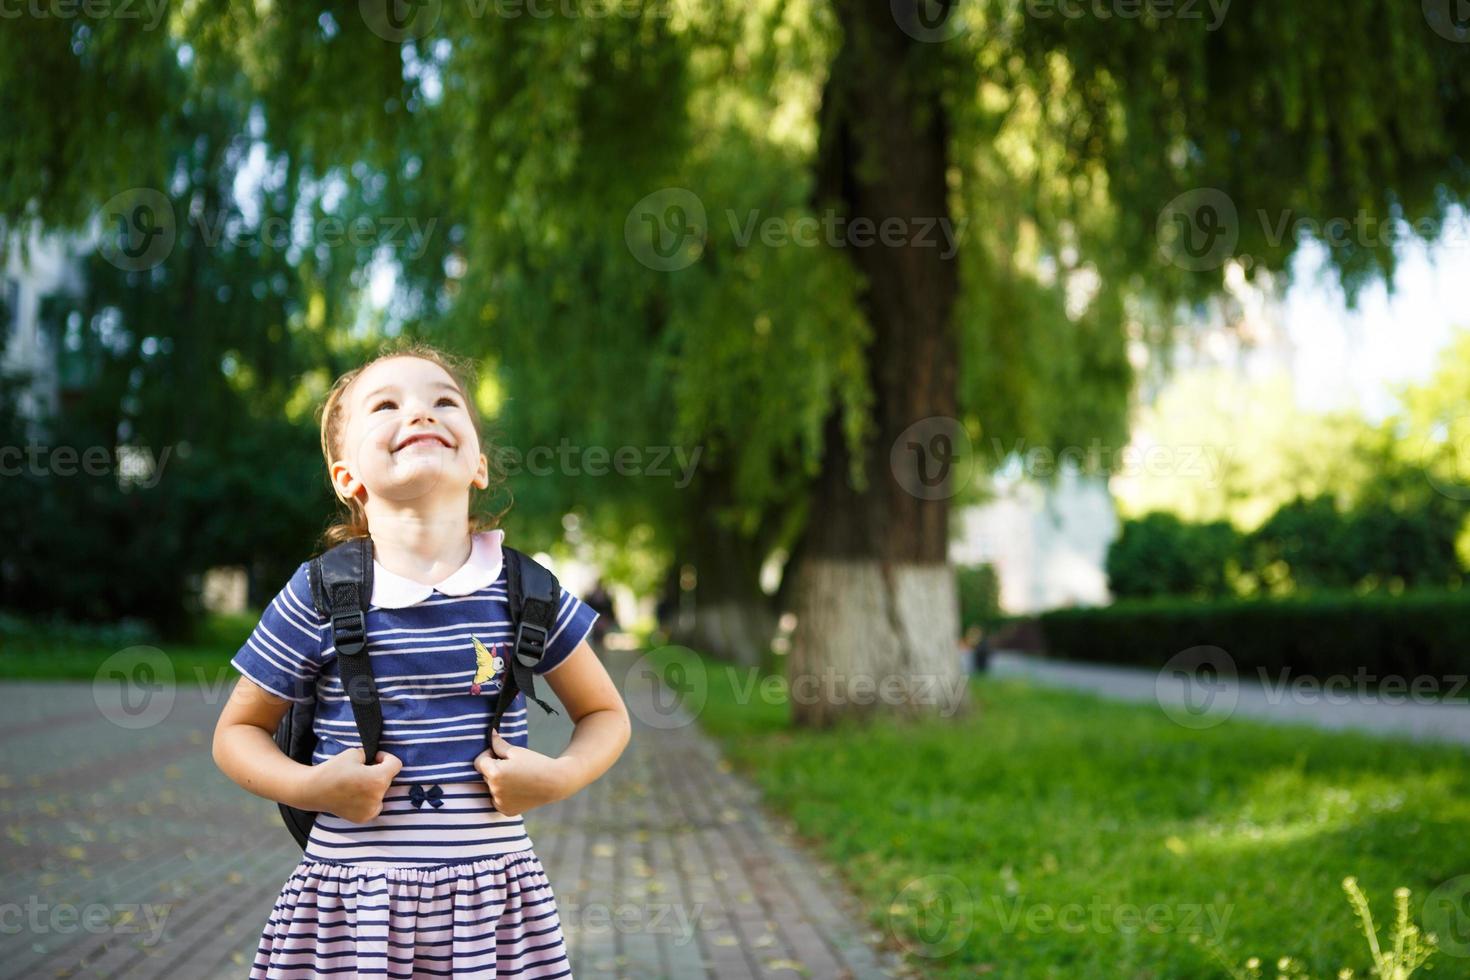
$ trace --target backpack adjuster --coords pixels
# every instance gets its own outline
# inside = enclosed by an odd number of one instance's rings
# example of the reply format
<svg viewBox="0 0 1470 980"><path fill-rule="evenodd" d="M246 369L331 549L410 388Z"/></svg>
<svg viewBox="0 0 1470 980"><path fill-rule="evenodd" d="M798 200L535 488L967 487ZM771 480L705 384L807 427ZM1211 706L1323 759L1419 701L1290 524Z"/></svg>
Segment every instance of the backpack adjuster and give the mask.
<svg viewBox="0 0 1470 980"><path fill-rule="evenodd" d="M338 655L354 655L362 652L365 646L365 630L364 617L361 611L353 611L334 615L332 619L333 637Z"/></svg>
<svg viewBox="0 0 1470 980"><path fill-rule="evenodd" d="M524 620L518 626L515 639L515 657L524 666L533 667L540 662L545 651L548 634L546 629L536 624Z"/></svg>

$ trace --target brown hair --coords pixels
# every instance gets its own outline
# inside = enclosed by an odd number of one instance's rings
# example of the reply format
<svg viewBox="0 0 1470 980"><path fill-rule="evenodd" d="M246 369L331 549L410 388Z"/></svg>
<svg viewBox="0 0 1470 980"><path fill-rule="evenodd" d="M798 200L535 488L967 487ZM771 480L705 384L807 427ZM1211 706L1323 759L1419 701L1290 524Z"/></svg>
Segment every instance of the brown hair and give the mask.
<svg viewBox="0 0 1470 980"><path fill-rule="evenodd" d="M368 368L380 361L396 357L414 357L432 362L445 370L459 389L488 461L490 481L486 493L494 493L505 481L505 476L481 430L481 420L472 393L477 389L475 367L469 359L449 354L421 341L396 340L386 342L370 360L336 379L318 412L322 451L329 473L332 463L340 459L340 444L347 422L345 396L352 383ZM341 508L337 519L322 534L322 547L327 548L353 538L369 536L368 523L363 503L356 498L344 499L333 490ZM473 497L468 521L471 533L497 528L510 505L492 515L477 512L477 501Z"/></svg>

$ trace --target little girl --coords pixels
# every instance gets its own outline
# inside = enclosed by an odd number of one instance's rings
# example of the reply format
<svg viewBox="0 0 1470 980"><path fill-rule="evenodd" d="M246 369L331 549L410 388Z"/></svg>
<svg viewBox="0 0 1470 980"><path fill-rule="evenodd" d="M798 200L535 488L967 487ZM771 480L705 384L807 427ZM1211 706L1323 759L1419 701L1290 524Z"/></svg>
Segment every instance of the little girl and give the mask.
<svg viewBox="0 0 1470 980"><path fill-rule="evenodd" d="M386 976L568 977L572 974L553 891L524 827L523 812L572 795L608 770L626 746L631 730L622 698L585 638L598 614L566 589L538 667L576 725L567 749L554 758L528 748L525 693L509 705L489 752L484 740L512 636L500 529L483 529L470 513L471 488L489 488L488 458L482 454L470 377L463 365L426 346L395 348L336 380L321 411L321 438L331 483L347 510L347 520L328 531L328 544L370 535L375 555L371 603L366 618L368 649L383 714L383 750L367 761L340 678L328 622L314 611L304 563L274 599L231 664L243 675L222 713L214 736L214 759L230 778L257 796L320 813L298 866L282 888L262 935L250 978ZM277 748L272 734L292 701L305 701L315 692L318 749L310 767L293 761ZM497 673L485 681L476 645L502 656Z"/></svg>

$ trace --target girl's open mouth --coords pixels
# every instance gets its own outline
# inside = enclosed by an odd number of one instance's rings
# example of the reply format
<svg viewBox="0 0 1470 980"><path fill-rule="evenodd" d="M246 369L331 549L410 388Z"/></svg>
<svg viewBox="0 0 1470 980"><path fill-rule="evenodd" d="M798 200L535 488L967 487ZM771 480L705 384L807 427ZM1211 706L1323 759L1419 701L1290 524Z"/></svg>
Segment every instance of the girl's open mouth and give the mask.
<svg viewBox="0 0 1470 980"><path fill-rule="evenodd" d="M393 451L397 452L414 445L426 442L439 445L445 448L454 449L445 438L434 433L419 433L406 439Z"/></svg>

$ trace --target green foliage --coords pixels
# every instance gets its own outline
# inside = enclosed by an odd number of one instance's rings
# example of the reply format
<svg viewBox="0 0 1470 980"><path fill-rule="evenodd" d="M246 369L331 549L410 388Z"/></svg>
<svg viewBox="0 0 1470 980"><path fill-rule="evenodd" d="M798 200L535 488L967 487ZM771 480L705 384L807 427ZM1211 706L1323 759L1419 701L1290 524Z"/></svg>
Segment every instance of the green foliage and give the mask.
<svg viewBox="0 0 1470 980"><path fill-rule="evenodd" d="M1298 409L1285 379L1240 385L1221 373L1199 373L1175 381L1141 423L1154 444L1203 450L1207 471L1155 474L1121 481L1120 509L1131 514L1148 505L1169 511L1127 520L1107 559L1115 594L1121 597L1164 595L1285 595L1321 589L1389 590L1426 586L1458 586L1470 561L1466 535L1470 481L1466 481L1464 450L1470 407L1465 391L1470 364L1470 332L1461 331L1441 355L1432 378L1400 389L1398 411L1375 426L1353 412L1313 413ZM1241 531L1227 548L1220 529L1217 548L1196 540L1195 521L1226 517Z"/></svg>
<svg viewBox="0 0 1470 980"><path fill-rule="evenodd" d="M1004 467L1010 455L1041 445L1058 454L1068 447L1126 444L1127 400L1135 379L1126 354L1127 318L1145 319L1127 306L1139 294L1130 270L1120 267L1111 240L1117 220L1108 199L1106 175L1095 164L1082 161L1070 149L1073 92L1051 92L1051 70L1033 72L1016 56L1013 33L993 30L986 20L972 23L963 40L973 46L974 79L958 69L952 87L953 164L961 177L953 201L962 285L956 320L961 326L960 406L981 436L980 464L986 469ZM969 19L987 8L978 3L963 11Z"/></svg>
<svg viewBox="0 0 1470 980"><path fill-rule="evenodd" d="M920 974L935 977L1204 977L1220 975L1219 964L1188 936L1217 940L1232 963L1263 950L1290 950L1313 976L1331 977L1342 964L1367 964L1363 937L1342 901L1341 880L1351 873L1373 891L1405 885L1425 895L1470 859L1470 784L1461 749L1233 720L1204 732L1182 728L1157 711L1006 681L975 679L973 716L912 725L889 722L816 731L791 729L789 703L749 686L750 675L724 664L676 650L651 652L655 664L683 661L675 686L698 697L687 704L741 772L757 782L764 799L813 839L863 901L870 925L899 942ZM943 900L925 917L925 885ZM1143 916L1150 908L1168 910L1150 926Z"/></svg>
<svg viewBox="0 0 1470 980"><path fill-rule="evenodd" d="M1218 188L1231 198L1240 214L1238 255L1249 256L1248 271L1285 269L1297 236L1273 233L1283 219L1367 219L1381 228L1392 218L1424 223L1432 240L1453 203L1470 193L1470 174L1461 151L1463 134L1470 131L1470 78L1467 47L1433 33L1422 5L1386 0L1304 0L1289 7L1260 2L1232 3L1221 17L1155 16L1148 4L1135 22L1103 17L1026 17L1026 8L997 4L986 29L1008 37L1032 76L1053 80L1045 94L1065 101L1073 172L1094 164L1106 171L1109 196L1121 215L1144 215L1147 221L1119 221L1117 245L1141 265L1157 252L1153 221L1172 197L1194 188ZM1329 245L1348 290L1395 267L1392 236L1347 235ZM1187 291L1218 289L1220 269L1191 273L1159 263L1153 285L1173 284Z"/></svg>
<svg viewBox="0 0 1470 980"><path fill-rule="evenodd" d="M70 472L44 463L0 484L0 523L10 559L0 571L0 605L87 621L142 616L170 635L182 634L197 615L197 576L213 564L241 564L251 569L253 599L268 598L312 550L331 503L309 413L290 412L306 365L348 366L365 344L324 333L326 320L354 316L358 274L373 250L346 237L337 243L262 233L270 219L286 223L301 210L325 216L324 186L250 137L252 106L236 88L221 84L166 103L154 125L154 170L133 180L164 195L168 210L153 219L172 225L177 239L156 264L138 271L110 261L101 250L85 258L81 292L48 297L42 324L57 358L66 411L5 444L101 451L109 461L101 470ZM347 189L330 212L341 219L378 216L382 202ZM254 194L237 190L252 147L265 152ZM153 464L141 480L130 479L118 460L124 450L139 453ZM174 57L170 84L183 90L199 62Z"/></svg>
<svg viewBox="0 0 1470 980"><path fill-rule="evenodd" d="M1110 545L1105 564L1110 591L1119 598L1171 595L1216 597L1230 594L1230 582L1226 574L1231 562L1238 559L1241 543L1239 535L1229 523L1220 521L1203 524L1186 523L1172 514L1157 512L1123 523L1119 537Z"/></svg>
<svg viewBox="0 0 1470 980"><path fill-rule="evenodd" d="M1242 673L1264 671L1273 678L1285 669L1302 676L1352 675L1359 670L1374 676L1453 678L1465 674L1465 651L1470 643L1470 592L1422 589L1396 595L1331 593L1279 599L1220 599L1212 601L1172 597L1118 602L1108 607L1081 607L1049 611L1039 617L1047 651L1059 657L1088 661L1158 667L1185 649L1205 645L1224 648Z"/></svg>
<svg viewBox="0 0 1470 980"><path fill-rule="evenodd" d="M1455 544L1467 512L1464 505L1435 494L1422 494L1419 506L1406 510L1378 501L1366 502L1348 512L1340 511L1331 498L1292 501L1249 536L1250 564L1263 590L1275 593L1326 588L1392 588L1457 585L1463 576Z"/></svg>
<svg viewBox="0 0 1470 980"><path fill-rule="evenodd" d="M45 658L63 650L86 648L106 649L110 653L123 648L157 642L157 636L140 620L123 620L101 624L76 623L56 618L45 620L28 620L8 613L0 613L0 649L8 656L36 655Z"/></svg>
<svg viewBox="0 0 1470 980"><path fill-rule="evenodd" d="M1153 403L1140 410L1136 426L1138 441L1148 451L1160 453L1161 463L1146 463L1113 482L1120 512L1131 517L1162 509L1194 523L1227 520L1240 529L1253 529L1297 496L1312 498L1331 493L1348 504L1384 472L1378 429L1355 411L1314 412L1302 408L1290 376L1284 372L1246 381L1223 367L1182 372L1171 379Z"/></svg>
<svg viewBox="0 0 1470 980"><path fill-rule="evenodd" d="M303 390L351 364L381 331L425 333L479 359L505 393L491 425L497 446L521 454L559 446L699 450L695 493L663 476L592 475L585 466L515 474L513 498L530 541L554 538L563 513L580 511L588 534L613 542L634 527L647 554L678 554L713 524L753 534L765 551L799 538L809 482L823 451L823 422L835 411L853 449L872 434L866 323L857 300L864 286L837 249L739 240L749 220L819 218L810 202L819 94L841 39L829 5L811 0L621 5L609 16L475 16L446 4L428 34L392 43L368 29L358 4L325 0L287 4L183 4L157 30L134 18L20 17L0 36L0 113L16 136L0 147L0 221L78 228L109 198L132 187L156 188L172 198L181 241L164 265L145 274L93 269L80 311L86 397L77 422L99 446L129 440L194 449L177 471L217 496L120 501L98 483L99 545L189 574L227 551L274 577L326 515L318 474L308 465ZM1056 447L1124 443L1131 335L1157 342L1176 298L1218 289L1219 270L1190 274L1159 261L1154 221L1169 198L1191 187L1221 187L1242 211L1240 253L1253 268L1283 269L1296 239L1269 242L1258 216L1437 218L1470 190L1464 159L1470 47L1436 38L1413 3L1311 0L1284 13L1268 3L1236 4L1213 32L1195 19L1033 17L1018 4L966 4L969 29L943 45L915 45L915 75L942 82L945 112L953 217L963 223L959 310L962 422L988 444L979 465L999 466L1018 440ZM436 229L414 246L200 246L192 216L251 224L267 217L412 219ZM641 200L675 188L693 192L708 214L692 266L670 272L640 263L624 232ZM1383 246L1346 244L1332 254L1350 284L1392 264ZM379 261L398 273L388 310L364 306L365 271ZM218 512L252 520L250 546L233 545ZM27 486L78 514L80 484L59 490ZM281 457L251 456L269 443L240 434L254 426L288 448ZM139 519L186 523L145 542ZM55 554L77 556L83 533ZM52 548L34 531L28 554Z"/></svg>
<svg viewBox="0 0 1470 980"><path fill-rule="evenodd" d="M1341 883L1367 941L1372 964L1368 975L1388 980L1407 980L1432 957L1437 947L1435 937L1423 935L1411 919L1409 909L1410 889L1396 888L1394 894L1396 915L1387 948L1381 947L1367 898L1354 876L1349 876ZM1220 960L1231 980L1258 980L1273 976L1277 980L1312 980L1312 975L1301 961L1289 956L1277 958L1266 966L1267 972L1263 975L1260 957L1249 957L1240 968L1221 955ZM1356 975L1352 968L1346 967L1334 972L1317 974L1324 978L1330 976L1338 980L1349 980Z"/></svg>
<svg viewBox="0 0 1470 980"><path fill-rule="evenodd" d="M957 567L955 571L960 605L960 621L962 630L975 626L982 626L988 629L993 628L1001 618L999 577L994 566L990 564Z"/></svg>
<svg viewBox="0 0 1470 980"><path fill-rule="evenodd" d="M1332 496L1291 500L1254 531L1243 534L1227 522L1189 523L1170 513L1157 512L1123 522L1120 535L1110 546L1105 563L1111 592L1120 599L1162 596L1210 598L1238 595L1290 595L1337 589L1395 592L1414 587L1458 587L1465 573L1457 550L1468 515L1464 503L1416 488L1408 507L1379 488L1351 510L1342 510Z"/></svg>
<svg viewBox="0 0 1470 980"><path fill-rule="evenodd" d="M1373 974L1388 980L1408 980L1435 952L1437 945L1434 936L1425 936L1411 918L1409 909L1411 893L1407 888L1394 889L1395 916L1386 951L1380 944L1377 929L1373 921L1367 898L1353 875L1343 880L1343 887L1359 919L1373 957Z"/></svg>
<svg viewBox="0 0 1470 980"><path fill-rule="evenodd" d="M83 224L95 208L110 197L131 187L158 186L159 175L166 172L168 147L181 133L173 127L176 106L189 95L177 68L174 43L166 29L148 30L146 19L87 15L6 17L6 29L0 33L0 119L5 119L6 139L0 142L0 222L12 229L32 221L60 227Z"/></svg>
<svg viewBox="0 0 1470 980"><path fill-rule="evenodd" d="M1310 500L1298 499L1285 505L1250 535L1246 546L1251 552L1250 566L1264 592L1288 593L1298 588L1315 587L1344 588L1356 583L1360 576L1354 574L1349 562L1361 557L1353 536L1354 524L1339 508L1332 497L1320 497Z"/></svg>

